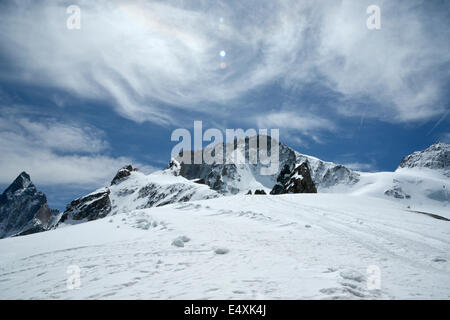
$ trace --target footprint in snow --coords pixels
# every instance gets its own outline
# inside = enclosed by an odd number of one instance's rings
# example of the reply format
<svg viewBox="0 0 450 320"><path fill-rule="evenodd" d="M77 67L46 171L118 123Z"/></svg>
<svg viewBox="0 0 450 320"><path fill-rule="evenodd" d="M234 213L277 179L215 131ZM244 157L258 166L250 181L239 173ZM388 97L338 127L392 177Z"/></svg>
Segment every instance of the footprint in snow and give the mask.
<svg viewBox="0 0 450 320"><path fill-rule="evenodd" d="M181 236L173 240L172 245L176 246L177 247L184 247L184 243L189 242L190 240L190 238L186 236Z"/></svg>
<svg viewBox="0 0 450 320"><path fill-rule="evenodd" d="M184 235L180 237L179 238L184 242L189 242L191 239L188 237Z"/></svg>
<svg viewBox="0 0 450 320"><path fill-rule="evenodd" d="M447 262L447 260L441 257L436 257L431 261L436 262Z"/></svg>
<svg viewBox="0 0 450 320"><path fill-rule="evenodd" d="M358 271L350 270L346 270L341 272L340 271L340 275L343 279L348 280L352 280L358 282L362 282L365 280L365 276L359 272Z"/></svg>
<svg viewBox="0 0 450 320"><path fill-rule="evenodd" d="M178 238L176 239L174 239L172 243L173 246L180 247L184 247L184 241L183 243L182 239Z"/></svg>
<svg viewBox="0 0 450 320"><path fill-rule="evenodd" d="M229 249L225 248L218 248L213 251L217 254L221 255L226 254L229 252Z"/></svg>

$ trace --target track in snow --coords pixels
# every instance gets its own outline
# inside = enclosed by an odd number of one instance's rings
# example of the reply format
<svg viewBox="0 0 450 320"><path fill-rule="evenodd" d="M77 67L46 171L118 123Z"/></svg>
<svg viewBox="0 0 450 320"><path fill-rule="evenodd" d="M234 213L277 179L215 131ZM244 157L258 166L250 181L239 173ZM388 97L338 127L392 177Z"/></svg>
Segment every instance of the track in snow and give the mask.
<svg viewBox="0 0 450 320"><path fill-rule="evenodd" d="M450 222L410 212L397 203L369 197L333 194L260 196L233 196L136 211L117 215L96 221L29 236L0 240L0 298L91 299L307 299L450 298ZM81 271L81 288L73 290L67 288L67 269L71 265L78 265ZM380 290L372 290L366 285L370 276L366 269L375 264L381 271ZM184 236L183 247L173 245L174 241ZM222 250L226 254L216 254L217 249Z"/></svg>

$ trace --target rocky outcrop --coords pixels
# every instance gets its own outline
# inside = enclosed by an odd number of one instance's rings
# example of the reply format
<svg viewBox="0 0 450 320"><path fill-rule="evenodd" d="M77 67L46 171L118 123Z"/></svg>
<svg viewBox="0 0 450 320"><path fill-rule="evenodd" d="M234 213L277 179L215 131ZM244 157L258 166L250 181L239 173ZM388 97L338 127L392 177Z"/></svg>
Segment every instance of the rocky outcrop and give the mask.
<svg viewBox="0 0 450 320"><path fill-rule="evenodd" d="M302 163L295 166L293 170L289 170L289 166L285 166L281 172L277 180L277 183L274 187L270 193L275 195L279 194L306 193L317 193L317 190L313 181L311 177L310 170L306 163Z"/></svg>
<svg viewBox="0 0 450 320"><path fill-rule="evenodd" d="M450 176L450 145L442 142L435 143L425 150L415 152L405 157L401 162L398 168L425 168L441 170L443 171L445 175Z"/></svg>
<svg viewBox="0 0 450 320"><path fill-rule="evenodd" d="M263 190L255 190L254 195L266 195L266 192Z"/></svg>
<svg viewBox="0 0 450 320"><path fill-rule="evenodd" d="M77 199L71 202L66 208L60 220L60 224L69 221L67 220L80 221L84 220L89 221L94 220L105 217L107 215L111 212L111 201L109 197L111 191L107 188L102 188L86 196Z"/></svg>
<svg viewBox="0 0 450 320"><path fill-rule="evenodd" d="M394 186L394 187L385 191L384 193L386 196L393 197L397 199L409 199L412 197L403 191L401 187L397 186Z"/></svg>
<svg viewBox="0 0 450 320"><path fill-rule="evenodd" d="M117 184L124 180L131 175L131 172L136 171L138 170L134 168L130 165L126 165L128 166L125 166L120 169L119 170L116 175L111 182L111 186Z"/></svg>
<svg viewBox="0 0 450 320"><path fill-rule="evenodd" d="M180 167L176 160L172 160L166 169L147 175L130 166L126 166L120 169L112 181L111 185L108 187L101 188L87 195L72 201L67 207L60 220L60 223L69 224L94 220L118 213L128 212L133 210L165 205L180 202L213 198L220 195L198 181L190 181L179 175Z"/></svg>
<svg viewBox="0 0 450 320"><path fill-rule="evenodd" d="M0 238L12 236L28 234L45 231L54 227L59 217L59 211L50 209L45 195L37 190L30 177L26 172L22 172L14 181L3 193L0 197Z"/></svg>
<svg viewBox="0 0 450 320"><path fill-rule="evenodd" d="M181 167L180 163L175 159L171 159L167 168L165 169L170 172L175 176L179 176L180 175Z"/></svg>

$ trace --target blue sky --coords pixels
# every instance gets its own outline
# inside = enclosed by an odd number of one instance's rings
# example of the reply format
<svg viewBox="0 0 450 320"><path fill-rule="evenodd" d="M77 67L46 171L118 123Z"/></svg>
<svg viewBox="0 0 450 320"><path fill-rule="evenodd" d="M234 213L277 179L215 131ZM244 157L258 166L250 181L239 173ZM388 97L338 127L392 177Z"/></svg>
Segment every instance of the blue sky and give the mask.
<svg viewBox="0 0 450 320"><path fill-rule="evenodd" d="M169 140L175 128L192 128L194 120L202 120L204 128L279 128L281 141L300 152L367 171L394 170L405 155L425 148L438 140L450 142L449 90L450 78L450 5L446 0L420 1L324 1L249 1L86 1L1 1L0 10L0 188L5 188L23 169L28 172L39 189L47 193L50 205L62 209L71 200L109 182L119 167L131 163L147 172L166 166L174 143ZM66 8L73 3L81 8L81 30L68 30ZM381 30L368 30L366 8L373 4L381 8Z"/></svg>

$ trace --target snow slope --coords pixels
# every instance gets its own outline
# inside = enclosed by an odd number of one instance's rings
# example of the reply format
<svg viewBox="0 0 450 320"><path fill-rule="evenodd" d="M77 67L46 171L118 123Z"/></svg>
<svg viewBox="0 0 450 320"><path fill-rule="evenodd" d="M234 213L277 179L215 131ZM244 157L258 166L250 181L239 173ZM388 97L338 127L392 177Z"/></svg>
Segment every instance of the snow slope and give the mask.
<svg viewBox="0 0 450 320"><path fill-rule="evenodd" d="M83 299L354 299L402 298L409 299L450 298L450 222L407 210L403 203L364 195L340 194L297 194L276 196L247 196L241 195L184 203L133 211L82 224L38 234L0 240L0 299ZM81 287L72 291L66 287L67 269L72 264L81 268ZM368 266L377 266L381 272L380 290L368 289L367 282L371 277L367 272Z"/></svg>
<svg viewBox="0 0 450 320"><path fill-rule="evenodd" d="M442 171L425 168L400 168L393 172L386 172L366 173L360 172L360 180L354 185L341 184L327 189L322 189L321 192L338 193L343 193L358 196L369 196L381 198L396 202L411 210L430 212L440 215L450 219L450 180Z"/></svg>
<svg viewBox="0 0 450 320"><path fill-rule="evenodd" d="M139 208L147 208L155 206L160 206L177 202L182 202L214 198L222 196L207 186L190 181L181 176L174 174L172 170L166 169L147 175L138 171L132 172L129 178L119 184L110 186L111 193L110 195L112 206L112 214L122 213Z"/></svg>

